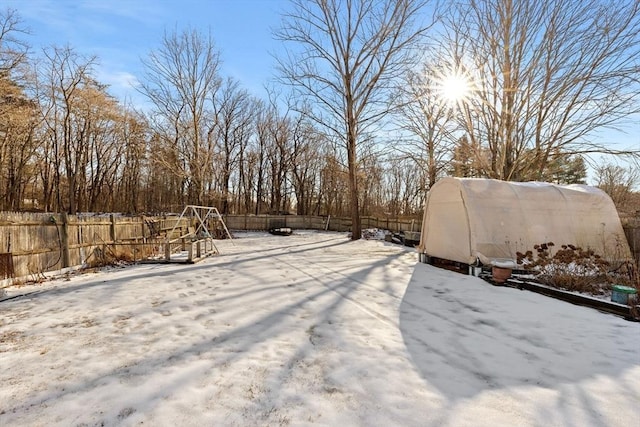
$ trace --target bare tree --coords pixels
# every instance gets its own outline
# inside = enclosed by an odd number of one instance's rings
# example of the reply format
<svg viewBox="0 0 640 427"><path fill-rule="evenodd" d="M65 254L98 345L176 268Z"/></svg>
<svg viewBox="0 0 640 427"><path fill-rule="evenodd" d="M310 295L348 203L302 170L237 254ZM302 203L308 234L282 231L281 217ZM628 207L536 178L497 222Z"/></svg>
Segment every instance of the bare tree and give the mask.
<svg viewBox="0 0 640 427"><path fill-rule="evenodd" d="M270 184L270 202L269 206L272 213L278 214L289 211L287 180L290 168L293 149L293 125L291 119L286 115L279 115L274 107L275 114L272 115L267 128L267 132L269 143L266 153L266 157L268 170L268 176Z"/></svg>
<svg viewBox="0 0 640 427"><path fill-rule="evenodd" d="M596 176L597 186L608 194L618 209L622 209L632 198L634 187L640 183L640 170L633 168L624 168L618 165L607 163L596 168Z"/></svg>
<svg viewBox="0 0 640 427"><path fill-rule="evenodd" d="M255 197L256 201L255 210L256 215L260 214L264 203L266 191L264 187L264 179L266 171L266 162L267 150L269 143L269 127L275 113L272 108L268 107L264 103L260 103L257 109L255 129L256 140L252 158L250 178L255 182Z"/></svg>
<svg viewBox="0 0 640 427"><path fill-rule="evenodd" d="M289 210L289 191L287 187L290 180L289 174L292 166L292 159L296 152L294 137L295 125L291 119L289 109L282 113L277 108L277 96L271 92L269 103L258 103L255 125L255 140L252 157L253 163L252 168L256 191L256 214L262 211L266 205L270 212L280 212Z"/></svg>
<svg viewBox="0 0 640 427"><path fill-rule="evenodd" d="M303 116L299 116L296 120L293 129L290 164L291 166L292 183L296 198L296 212L300 215L312 215L314 210L313 201L315 199L318 188L318 178L320 174L320 163L322 146L325 143L324 138Z"/></svg>
<svg viewBox="0 0 640 427"><path fill-rule="evenodd" d="M38 124L36 105L29 98L24 90L25 82L24 73L18 71L26 65L28 50L28 45L20 38L28 32L23 28L21 19L15 10L9 9L0 12L0 200L0 207L5 209L20 210L26 188L31 182L33 178L32 163L36 147L35 130Z"/></svg>
<svg viewBox="0 0 640 427"><path fill-rule="evenodd" d="M219 55L210 36L205 36L195 30L186 30L181 32L165 33L161 47L151 53L143 62L146 70L145 79L141 84L141 91L154 104L154 110L151 116L151 126L162 141L162 152L153 157L158 166L182 179L189 199L191 203L200 204L204 202L208 181L212 176L212 168L215 139L213 134L216 126L212 103L214 95L220 86L219 70L220 62Z"/></svg>
<svg viewBox="0 0 640 427"><path fill-rule="evenodd" d="M430 189L441 176L445 173L450 161L456 138L456 126L453 119L453 111L447 103L438 98L441 75L433 64L425 64L416 72L408 72L398 90L398 96L401 101L397 111L401 130L408 135L404 144L398 149L406 156L412 159L428 178L424 190Z"/></svg>
<svg viewBox="0 0 640 427"><path fill-rule="evenodd" d="M27 97L20 87L10 79L0 77L0 195L2 195L0 202L0 208L13 210L17 210L21 208L27 186L34 180L33 162L37 146L36 130L39 123L37 105Z"/></svg>
<svg viewBox="0 0 640 427"><path fill-rule="evenodd" d="M389 211L386 209L385 190L385 167L384 160L371 148L367 147L367 151L361 152L361 168L360 173L361 195L361 215L369 215L373 213L386 215Z"/></svg>
<svg viewBox="0 0 640 427"><path fill-rule="evenodd" d="M121 111L120 122L117 128L117 137L123 147L122 163L118 181L115 187L119 198L118 205L123 212L135 213L143 209L141 194L145 178L148 178L149 171L148 166L148 127L143 115L129 107L123 107Z"/></svg>
<svg viewBox="0 0 640 427"><path fill-rule="evenodd" d="M37 95L46 130L47 148L43 155L48 157L46 168L53 167L52 188L55 192L56 198L55 202L58 209L65 209L70 213L75 214L79 207L78 199L85 177L84 173L88 162L88 127L91 120L87 117L81 120L84 100L82 94L84 88L96 83L91 77L93 67L96 61L95 57L85 57L77 53L70 46L65 47L53 47L44 51L45 58L39 65L39 82L37 86ZM66 180L66 195L63 186L63 176Z"/></svg>
<svg viewBox="0 0 640 427"><path fill-rule="evenodd" d="M417 42L424 29L415 29L414 23L426 0L292 0L292 11L285 14L282 26L276 33L276 38L289 43L286 56L278 59L279 67L283 82L291 85L304 97L310 99L318 107L309 111L309 117L341 141L347 155L350 207L352 219L352 239L361 238L358 174L358 148L363 136L388 113L388 96L393 80L406 71L412 59L410 48Z"/></svg>
<svg viewBox="0 0 640 427"><path fill-rule="evenodd" d="M106 93L107 86L95 82L79 92L82 98L81 110L75 119L85 124L87 143L86 166L85 171L86 175L84 193L82 197L86 210L95 212L113 210L117 201L114 191L120 167L124 159L125 149L125 141L121 139L120 129L124 120L121 108L117 101Z"/></svg>
<svg viewBox="0 0 640 427"><path fill-rule="evenodd" d="M22 20L16 11L12 9L7 9L0 12L0 77L9 77L11 73L17 69L19 65L25 63L29 49L28 44L18 36L29 33L22 25Z"/></svg>
<svg viewBox="0 0 640 427"><path fill-rule="evenodd" d="M626 150L615 150L605 144L593 142L596 132L622 126L640 112L640 1L628 0L613 3L597 0L472 0L457 2L445 20L442 40L454 68L466 73L474 92L463 105L460 123L472 147L488 150L490 156L477 155L477 166L485 176L508 180L534 180L543 178L549 165L571 154L604 153L639 157L640 151L636 146Z"/></svg>
<svg viewBox="0 0 640 427"><path fill-rule="evenodd" d="M324 152L323 166L320 173L320 189L318 197L319 212L326 215L330 215L341 216L346 214L346 210L344 197L348 192L348 173L346 169L343 165L344 162L338 156L338 155L329 148L325 154Z"/></svg>
<svg viewBox="0 0 640 427"><path fill-rule="evenodd" d="M230 213L232 197L230 190L232 175L238 170L240 157L248 143L251 135L255 109L255 101L246 90L241 87L238 81L228 78L219 91L213 103L217 125L215 135L215 145L216 161L218 168L218 184L222 199L221 212L225 214ZM236 187L240 189L240 182Z"/></svg>

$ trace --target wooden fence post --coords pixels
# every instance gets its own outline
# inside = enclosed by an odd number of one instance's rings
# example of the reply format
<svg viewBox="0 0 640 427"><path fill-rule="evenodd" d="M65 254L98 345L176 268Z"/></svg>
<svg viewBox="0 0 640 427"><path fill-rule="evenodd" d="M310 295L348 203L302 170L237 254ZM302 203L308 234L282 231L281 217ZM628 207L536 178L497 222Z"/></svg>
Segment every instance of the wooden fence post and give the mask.
<svg viewBox="0 0 640 427"><path fill-rule="evenodd" d="M68 215L65 211L61 215L62 222L61 229L61 247L62 252L61 256L62 268L66 268L70 267L69 239L68 238Z"/></svg>
<svg viewBox="0 0 640 427"><path fill-rule="evenodd" d="M115 243L116 239L116 222L114 214L110 214L110 238L111 242Z"/></svg>

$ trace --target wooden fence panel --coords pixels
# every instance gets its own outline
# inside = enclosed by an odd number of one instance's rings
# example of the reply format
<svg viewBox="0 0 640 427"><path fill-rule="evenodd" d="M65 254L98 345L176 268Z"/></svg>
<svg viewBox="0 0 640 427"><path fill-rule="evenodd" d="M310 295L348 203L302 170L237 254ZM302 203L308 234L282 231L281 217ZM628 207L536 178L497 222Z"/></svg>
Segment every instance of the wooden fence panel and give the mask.
<svg viewBox="0 0 640 427"><path fill-rule="evenodd" d="M61 217L49 214L14 213L2 212L0 216L0 251L11 255L12 260L14 277L35 276L43 271L59 269L61 265L61 247L58 221Z"/></svg>
<svg viewBox="0 0 640 427"><path fill-rule="evenodd" d="M342 232L350 231L352 226L352 218L317 216L279 215L227 215L223 218L229 230L243 230L266 231L271 228L288 227L295 229L309 229L337 231ZM363 217L361 218L363 228L374 228L387 229L394 232L405 231L420 231L421 220L387 218Z"/></svg>
<svg viewBox="0 0 640 427"><path fill-rule="evenodd" d="M225 215L224 220L227 228L231 230L243 230L266 231L272 228L290 227L296 229L323 229L326 220L322 217L287 215Z"/></svg>
<svg viewBox="0 0 640 427"><path fill-rule="evenodd" d="M113 223L112 227L114 228L115 232L115 241L129 241L139 239L143 237L142 222L139 217L115 218L115 216L112 221Z"/></svg>
<svg viewBox="0 0 640 427"><path fill-rule="evenodd" d="M69 255L69 266L83 265L87 263L96 263L96 258L100 256L95 251L103 251L106 245L113 241L112 236L112 223L108 216L99 216L87 217L69 216L69 222L67 226L68 233Z"/></svg>
<svg viewBox="0 0 640 427"><path fill-rule="evenodd" d="M61 214L44 214L0 212L0 251L5 258L10 257L13 278L38 279L43 273L64 268L97 263L107 250L113 255L122 255L123 250L126 258L140 259L143 255L134 253L141 250L125 244L132 242L141 242L152 233L142 217L123 217L112 215L80 216ZM153 219L159 223L158 229L166 233L178 224L174 233L176 237L188 229L190 219L184 218L178 222L176 217L160 217ZM0 279L1 284L7 280Z"/></svg>

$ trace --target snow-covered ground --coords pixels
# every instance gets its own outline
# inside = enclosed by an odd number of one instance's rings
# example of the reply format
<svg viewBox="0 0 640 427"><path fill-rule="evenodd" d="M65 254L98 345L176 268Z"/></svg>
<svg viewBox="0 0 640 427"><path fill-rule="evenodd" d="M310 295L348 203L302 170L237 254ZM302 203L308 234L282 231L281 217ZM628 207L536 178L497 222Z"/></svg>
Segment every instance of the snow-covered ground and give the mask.
<svg viewBox="0 0 640 427"><path fill-rule="evenodd" d="M194 265L138 265L8 290L8 295L28 294L0 303L0 425L37 426L54 425L253 426L316 425L339 426L628 426L640 424L640 324L524 291L492 286L482 280L417 263L414 250L380 241L348 241L346 234L298 231L288 238L261 233L241 233L236 240L216 242L221 254Z"/></svg>

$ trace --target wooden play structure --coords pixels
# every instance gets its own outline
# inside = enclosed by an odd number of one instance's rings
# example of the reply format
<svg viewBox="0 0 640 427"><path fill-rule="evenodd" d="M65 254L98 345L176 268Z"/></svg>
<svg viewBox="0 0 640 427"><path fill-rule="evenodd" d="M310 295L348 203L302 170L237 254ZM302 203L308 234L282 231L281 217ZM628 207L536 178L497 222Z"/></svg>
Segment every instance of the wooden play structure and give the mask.
<svg viewBox="0 0 640 427"><path fill-rule="evenodd" d="M158 260L164 262L175 262L192 263L197 262L211 255L219 253L218 249L213 240L215 236L232 239L231 234L227 228L221 215L215 207L208 206L186 205L176 222L174 227L166 234L164 245L164 258ZM186 233L176 235L175 231L180 230L178 226L183 218L188 218L189 226Z"/></svg>
<svg viewBox="0 0 640 427"><path fill-rule="evenodd" d="M222 216L215 207L192 205L186 205L176 222L174 226L166 235L163 243L164 253L162 257L157 257L152 261L161 262L194 263L219 252L214 242L214 237L232 239L231 234L225 224ZM185 234L179 226L184 219L188 220L189 225Z"/></svg>

